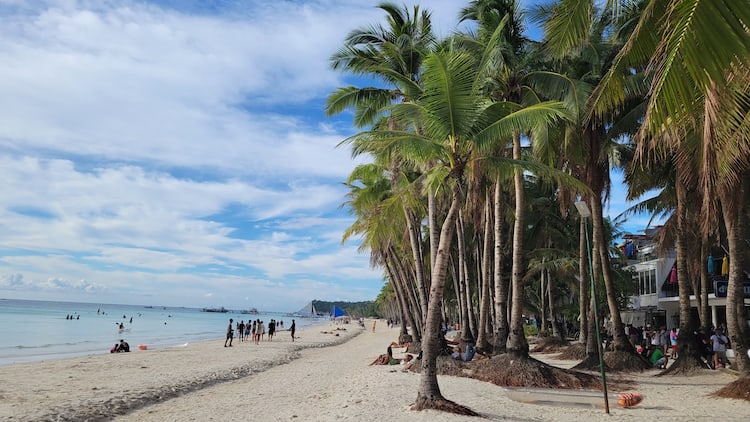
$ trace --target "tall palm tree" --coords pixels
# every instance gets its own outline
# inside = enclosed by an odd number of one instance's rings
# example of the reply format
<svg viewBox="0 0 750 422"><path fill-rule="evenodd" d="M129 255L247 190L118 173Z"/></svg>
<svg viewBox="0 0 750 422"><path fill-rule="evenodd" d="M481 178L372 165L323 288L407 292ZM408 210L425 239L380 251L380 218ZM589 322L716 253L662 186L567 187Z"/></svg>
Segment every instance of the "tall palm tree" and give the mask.
<svg viewBox="0 0 750 422"><path fill-rule="evenodd" d="M643 109L637 105L643 101L643 91L639 89L641 78L638 74L629 76L631 90L627 92L620 107L598 115L596 119L589 118L591 103L587 96L582 102L580 94L574 97L577 101L570 103L575 105L577 118L574 130L583 150L582 160L576 163L581 166L583 176L594 194L588 198L591 212L593 227L593 260L598 272L594 274L595 279L602 277L612 324L614 353L608 360L608 364L613 365L620 369L640 368L645 364L636 354L626 335L616 298L617 294L610 263L610 257L605 239L603 215L603 205L609 197L610 181L609 176L610 166L613 162L613 153L620 147L616 141L621 134L633 133ZM546 36L544 43L545 49L562 62L569 63L570 75L578 81L567 83L570 92L591 92L604 75L621 44L617 38L607 37L620 22L614 19L611 12L598 10L592 2L575 2L560 0L549 9L540 11L539 15L547 18L545 22Z"/></svg>
<svg viewBox="0 0 750 422"><path fill-rule="evenodd" d="M561 115L563 109L559 103L542 103L524 108L505 103L495 103L483 99L477 87L480 76L480 65L475 56L459 51L444 50L430 54L427 58L422 76L423 92L414 102L394 104L389 111L406 128L420 128L419 132L411 130L386 130L380 129L359 133L348 140L356 146L361 145L375 151L392 150L407 162L435 164L428 171L428 186L450 191L450 207L440 229L438 253L432 266L431 283L423 341L423 362L420 388L415 408L440 408L446 405L437 383L436 360L440 350L441 307L455 226L466 189L465 174L473 149L483 147L514 132L519 133Z"/></svg>
<svg viewBox="0 0 750 422"><path fill-rule="evenodd" d="M719 220L714 200L716 192L731 193L722 200L721 207L728 235L737 250L729 250L731 260L737 264L729 278L731 297L727 298L727 324L733 328L737 336L738 367L745 377L742 381L745 386L750 385L750 361L746 356L744 309L740 292L742 249L737 242L737 231L742 230L743 200L737 200L736 192L744 192L744 175L747 169L748 127L742 123L746 114L746 101L736 98L746 96L746 83L738 83L747 72L750 61L750 36L747 29L750 21L750 8L741 2L725 1L706 2L681 0L660 1L650 0L631 37L598 89L595 98L595 112L600 113L620 106L624 91L621 75L632 67L646 64L652 77L649 102L643 129L655 136L666 130L702 132L703 166L699 171L704 202L703 213L707 226ZM703 111L696 113L696 105L704 104ZM679 134L671 139L680 139Z"/></svg>
<svg viewBox="0 0 750 422"><path fill-rule="evenodd" d="M388 87L369 87L363 88L352 86L340 88L330 95L326 104L326 112L330 116L351 108L355 111L354 120L355 126L362 128L374 125L384 125L393 130L397 123L384 112L387 106L397 101L408 101L420 92L419 77L424 56L434 47L435 39L432 29L430 13L415 6L411 12L405 5L402 9L390 2L384 2L377 7L386 12L387 26L374 25L354 30L347 36L344 46L330 57L332 69L342 70L358 75L373 77L384 82ZM402 206L406 219L413 259L413 265L421 313L420 322L426 318L429 283L424 267L423 251L421 246L420 217L414 208L405 201ZM394 159L390 172L394 180L399 177L401 163ZM358 154L365 151L354 151Z"/></svg>

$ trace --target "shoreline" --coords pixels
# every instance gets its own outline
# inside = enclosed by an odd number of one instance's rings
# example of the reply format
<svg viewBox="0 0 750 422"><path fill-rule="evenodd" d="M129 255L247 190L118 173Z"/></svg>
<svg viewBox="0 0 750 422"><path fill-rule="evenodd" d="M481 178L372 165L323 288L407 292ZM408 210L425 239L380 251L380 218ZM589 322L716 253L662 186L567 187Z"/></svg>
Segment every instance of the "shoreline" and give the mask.
<svg viewBox="0 0 750 422"><path fill-rule="evenodd" d="M236 338L232 348L223 348L224 338L194 343L183 346L142 351L136 349L129 353L101 354L51 360L19 363L0 366L0 376L5 382L0 388L0 417L6 416L18 421L59 421L110 420L146 406L162 403L170 399L205 389L215 385L251 376L299 358L301 350L339 345L362 332L361 328L350 324L343 326L321 324L308 326L296 332L297 341L291 342L289 331L282 331L271 341L264 341L257 345L248 341L240 342Z"/></svg>

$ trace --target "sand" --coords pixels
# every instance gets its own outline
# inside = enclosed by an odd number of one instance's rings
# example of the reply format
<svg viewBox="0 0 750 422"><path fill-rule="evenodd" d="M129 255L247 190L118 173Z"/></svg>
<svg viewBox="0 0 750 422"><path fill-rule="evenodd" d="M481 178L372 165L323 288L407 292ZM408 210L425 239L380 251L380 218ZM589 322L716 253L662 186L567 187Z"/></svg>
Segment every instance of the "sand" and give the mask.
<svg viewBox="0 0 750 422"><path fill-rule="evenodd" d="M401 371L401 366L368 366L398 335L398 329L378 323L376 333L353 324L311 327L297 333L300 339L292 343L287 332L283 332L273 341L260 344L234 342L234 347L224 348L222 339L170 349L137 351L126 354L109 354L0 367L0 420L19 421L77 421L92 420L147 421L476 421L481 419L430 411L416 412L409 409L416 397L420 375ZM601 408L586 406L529 404L511 400L507 389L471 379L440 376L439 382L443 396L473 409L489 420L518 421L645 420L674 421L746 421L750 416L750 402L715 398L707 395L735 379L731 372L707 370L695 377L655 377L656 370L629 376L636 383L635 390L645 395L645 401L634 408L624 409L612 402L609 418ZM558 366L568 367L576 362L554 360L547 356L535 356ZM403 349L394 349L395 358L403 356ZM581 401L590 400L583 391Z"/></svg>

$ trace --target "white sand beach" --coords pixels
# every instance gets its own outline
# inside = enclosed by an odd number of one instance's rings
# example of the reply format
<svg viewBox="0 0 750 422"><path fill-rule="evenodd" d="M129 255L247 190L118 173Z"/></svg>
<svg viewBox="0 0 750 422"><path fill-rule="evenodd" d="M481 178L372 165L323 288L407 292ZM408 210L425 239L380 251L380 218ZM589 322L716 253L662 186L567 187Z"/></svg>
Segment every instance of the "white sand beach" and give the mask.
<svg viewBox="0 0 750 422"><path fill-rule="evenodd" d="M398 330L378 323L376 333L353 324L311 327L297 333L299 338L294 344L284 330L273 341L260 344L234 342L231 348L223 348L223 339L176 348L101 355L0 367L0 419L11 421L73 421L96 420L137 421L406 421L474 421L482 419L430 411L410 411L419 383L419 374L402 372L400 366L368 366L398 335ZM645 395L644 403L626 410L612 403L609 418L601 408L566 405L543 405L511 401L505 388L465 378L439 377L441 390L446 398L470 407L488 420L531 421L632 420L689 421L746 421L750 412L750 402L710 397L710 393L733 380L732 373L707 370L697 377L655 377L657 370L627 376L637 383L633 389ZM557 366L568 367L573 363L535 356ZM403 349L394 349L394 357L401 357Z"/></svg>

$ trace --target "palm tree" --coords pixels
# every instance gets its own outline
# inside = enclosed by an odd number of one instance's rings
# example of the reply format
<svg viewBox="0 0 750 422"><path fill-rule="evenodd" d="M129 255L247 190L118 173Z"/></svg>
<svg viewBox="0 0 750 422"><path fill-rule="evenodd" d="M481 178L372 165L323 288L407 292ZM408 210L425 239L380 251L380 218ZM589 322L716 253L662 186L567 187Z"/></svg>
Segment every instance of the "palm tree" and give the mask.
<svg viewBox="0 0 750 422"><path fill-rule="evenodd" d="M577 120L573 129L584 154L570 153L571 157L580 156L583 160L576 162L581 168L581 174L594 193L588 200L592 214L595 278L602 277L605 289L610 318L612 322L614 354L608 357L608 364L624 370L643 367L646 363L639 358L627 338L616 299L617 294L610 264L610 257L604 235L603 204L609 196L610 183L609 173L614 154L621 147L616 141L621 134L633 133L643 109L639 104L643 102L643 92L640 88L642 77L636 74L628 77L627 91L619 108L597 115L596 119L590 118L592 104L588 98L574 95ZM567 83L569 87L565 92L590 92L601 79L621 44L617 38L606 38L604 34L611 33L621 22L613 19L612 13L597 10L592 2L574 2L562 0L549 9L540 10L539 15L547 18L544 25L548 35L544 43L545 49L573 70L570 74L574 80ZM594 359L589 359L591 366L595 365Z"/></svg>
<svg viewBox="0 0 750 422"><path fill-rule="evenodd" d="M415 6L411 12L405 7L401 8L387 2L377 6L387 13L388 26L374 25L352 31L348 36L343 47L330 58L333 69L344 70L354 74L374 77L385 82L389 87L371 87L361 88L353 86L340 88L330 95L326 104L326 112L330 117L347 109L355 109L354 124L361 128L373 125L384 125L394 130L396 122L384 113L386 107L397 101L408 101L420 92L419 79L424 55L434 47L435 39L432 29L430 13ZM419 221L419 214L405 201L402 205L406 219L413 259L413 265L421 315L418 319L422 323L426 317L429 282L425 273ZM394 184L399 177L401 162L393 159L390 171ZM365 151L354 151L358 154Z"/></svg>
<svg viewBox="0 0 750 422"><path fill-rule="evenodd" d="M728 1L705 2L672 0L668 1L650 0L636 28L595 95L595 111L601 113L619 106L624 92L621 75L631 67L648 63L653 78L649 88L651 93L643 130L653 135L668 131L675 133L670 139L682 139L678 134L693 131L702 134L702 148L703 164L700 170L704 220L708 226L719 220L714 200L716 192L730 194L722 197L721 207L729 241L738 250L729 250L730 258L737 266L730 273L730 290L732 297L727 298L727 324L737 337L736 348L739 368L744 377L740 382L746 390L750 382L750 364L745 353L747 346L745 339L744 307L740 293L742 250L738 242L738 231L742 230L743 207L747 203L735 194L743 191L747 166L748 127L741 123L746 113L745 101L736 99L747 94L745 78L750 60L750 37L747 32L750 10L745 4ZM696 114L696 104L705 106Z"/></svg>

